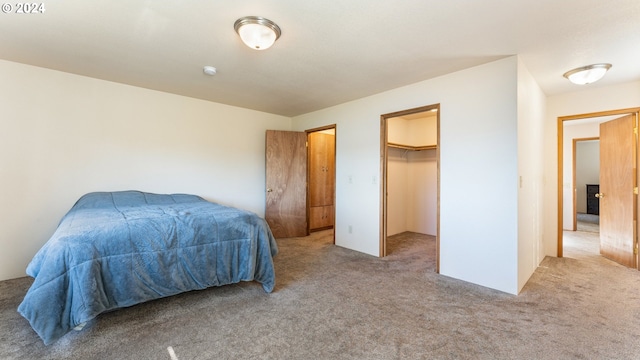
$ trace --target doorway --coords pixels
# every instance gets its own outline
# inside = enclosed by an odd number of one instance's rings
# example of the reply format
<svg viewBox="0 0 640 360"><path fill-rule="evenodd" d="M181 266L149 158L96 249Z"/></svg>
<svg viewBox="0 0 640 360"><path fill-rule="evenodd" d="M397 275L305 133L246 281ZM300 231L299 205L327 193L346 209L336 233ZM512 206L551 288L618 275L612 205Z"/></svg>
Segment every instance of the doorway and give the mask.
<svg viewBox="0 0 640 360"><path fill-rule="evenodd" d="M335 228L335 166L336 132L336 124L307 130L308 167L308 196L309 232L314 232ZM335 232L334 234L334 244L335 242Z"/></svg>
<svg viewBox="0 0 640 360"><path fill-rule="evenodd" d="M599 188L600 178L600 149L598 137L590 137L586 138L573 138L573 145L573 224L572 231L599 233L599 200L598 195L600 192Z"/></svg>
<svg viewBox="0 0 640 360"><path fill-rule="evenodd" d="M389 240L391 235L404 239L430 236L435 246L426 246L425 250L433 248L434 255L435 271L439 273L439 153L440 104L435 104L412 109L381 115L381 175L380 258L389 255ZM402 168L400 175L395 171Z"/></svg>
<svg viewBox="0 0 640 360"><path fill-rule="evenodd" d="M600 154L606 158L600 158L600 175L597 183L588 185L606 187L607 196L605 200L602 190L598 189L594 196L599 196L599 217L604 220L597 230L604 232L596 240L596 248L602 256L637 269L637 246L636 215L638 211L637 196L632 193L638 188L634 184L637 178L637 131L634 136L634 125L637 121L640 108L633 108L569 116L558 117L558 244L557 253L558 257L564 257L564 232L577 231L577 198L583 195L578 193L576 178L576 146L583 141L587 143L597 137L601 137L599 142L602 147ZM614 139L609 129L620 120L625 117L625 131L614 131L623 137ZM623 173L629 174L623 187L617 184ZM619 251L623 251L627 260L622 263ZM612 254L611 249L612 245L616 250ZM620 196L624 197L624 201L619 200ZM611 150L616 155L610 156ZM586 188L584 196L588 197ZM615 181L615 187L610 188ZM627 189L621 191L616 188ZM591 192L596 191L592 187ZM622 158L626 160L617 161Z"/></svg>
<svg viewBox="0 0 640 360"><path fill-rule="evenodd" d="M266 158L265 167L266 192L265 201L265 218L276 238L306 237L313 231L326 230L335 228L335 178L336 142L337 128L335 124L318 128L310 129L303 132L271 130L266 130L265 151ZM332 236L335 245L335 232Z"/></svg>

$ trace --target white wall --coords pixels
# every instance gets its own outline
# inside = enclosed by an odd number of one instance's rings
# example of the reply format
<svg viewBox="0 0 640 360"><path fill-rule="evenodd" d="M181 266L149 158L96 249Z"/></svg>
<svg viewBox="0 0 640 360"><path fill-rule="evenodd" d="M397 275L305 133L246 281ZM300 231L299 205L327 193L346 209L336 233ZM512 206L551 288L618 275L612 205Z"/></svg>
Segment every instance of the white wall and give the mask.
<svg viewBox="0 0 640 360"><path fill-rule="evenodd" d="M546 104L546 97L523 63L519 59L518 66L518 85L517 89L518 115L518 188L518 248L517 252L518 264L518 292L522 289L544 257L543 232L543 213L544 175L543 148L544 120Z"/></svg>
<svg viewBox="0 0 640 360"><path fill-rule="evenodd" d="M640 107L640 80L627 83L609 86L591 87L587 86L583 87L576 86L576 89L584 89L579 91L547 97L547 110L545 124L544 146L545 152L545 173L544 180L545 184L544 201L544 231L545 255L557 256L558 235L558 209L557 205L558 195L557 185L558 181L557 160L558 154L557 127L558 117L629 108ZM563 175L563 186L568 179ZM565 209L568 204L566 200L563 200Z"/></svg>
<svg viewBox="0 0 640 360"><path fill-rule="evenodd" d="M409 140L410 145L414 146L437 145L437 113L430 111L426 113L425 117L411 120L408 122Z"/></svg>
<svg viewBox="0 0 640 360"><path fill-rule="evenodd" d="M210 200L264 214L264 142L266 129L288 130L292 127L290 118L243 109L5 61L0 61L0 194L0 280L24 276L27 263L53 232L59 220L82 194L92 191L105 191L133 189L161 193L195 193Z"/></svg>
<svg viewBox="0 0 640 360"><path fill-rule="evenodd" d="M440 132L441 169L440 246L440 273L445 275L511 293L518 292L518 207L517 56L504 59L300 116L293 118L293 129L302 130L335 123L338 127L336 143L336 244L376 256L379 252L380 200L380 115L437 103L441 103Z"/></svg>
<svg viewBox="0 0 640 360"><path fill-rule="evenodd" d="M388 148L387 179L387 234L390 236L408 231L407 223L408 209L407 200L410 195L409 186L409 171L408 150L393 148Z"/></svg>
<svg viewBox="0 0 640 360"><path fill-rule="evenodd" d="M427 111L422 117L407 119L401 117L387 118L388 138L388 142L416 147L423 146L437 145L437 112Z"/></svg>
<svg viewBox="0 0 640 360"><path fill-rule="evenodd" d="M411 193L406 197L407 203L407 221L406 225L407 231L437 236L437 152L434 148L433 150L427 150L411 152L407 153L408 163L408 181L407 188Z"/></svg>
<svg viewBox="0 0 640 360"><path fill-rule="evenodd" d="M599 184L600 164L599 160L600 156L599 151L600 149L598 140L593 140L589 141L578 141L576 144L576 211L582 213L587 213L587 193L586 184Z"/></svg>
<svg viewBox="0 0 640 360"><path fill-rule="evenodd" d="M396 117L387 119L388 138L388 142L392 143L408 145L417 146L412 143L411 133L408 130L411 121L400 117Z"/></svg>

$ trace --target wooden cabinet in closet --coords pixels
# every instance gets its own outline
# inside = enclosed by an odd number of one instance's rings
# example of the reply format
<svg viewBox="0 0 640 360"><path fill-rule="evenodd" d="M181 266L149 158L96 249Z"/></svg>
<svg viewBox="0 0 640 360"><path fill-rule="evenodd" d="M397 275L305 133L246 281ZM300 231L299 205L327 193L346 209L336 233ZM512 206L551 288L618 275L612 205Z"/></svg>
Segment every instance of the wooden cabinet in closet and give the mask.
<svg viewBox="0 0 640 360"><path fill-rule="evenodd" d="M333 227L334 223L335 161L335 135L321 132L309 133L309 195L310 217L310 231L320 230Z"/></svg>
<svg viewBox="0 0 640 360"><path fill-rule="evenodd" d="M325 229L333 227L334 221L334 216L333 205L329 205L325 206L316 206L310 207L310 230L312 231Z"/></svg>

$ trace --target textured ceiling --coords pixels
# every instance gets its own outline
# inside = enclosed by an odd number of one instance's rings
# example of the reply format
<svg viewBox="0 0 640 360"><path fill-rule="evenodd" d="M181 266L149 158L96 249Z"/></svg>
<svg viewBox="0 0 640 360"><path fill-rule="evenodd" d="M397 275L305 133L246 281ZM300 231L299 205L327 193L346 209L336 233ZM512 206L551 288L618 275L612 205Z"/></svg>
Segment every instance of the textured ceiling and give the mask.
<svg viewBox="0 0 640 360"><path fill-rule="evenodd" d="M597 1L585 0L482 0L408 0L400 1L378 0L311 1L289 0L200 1L104 0L56 0L44 3L45 13L17 14L15 6L7 13L0 13L0 59L18 62L287 116L295 116L498 59L517 54L547 95L580 90L561 76L567 70L592 63L609 62L614 66L602 81L587 86L596 87L640 79L640 0ZM271 49L259 52L242 45L233 28L234 20L247 15L263 16L276 22L282 29L282 36ZM216 66L218 74L212 78L202 73L204 65Z"/></svg>

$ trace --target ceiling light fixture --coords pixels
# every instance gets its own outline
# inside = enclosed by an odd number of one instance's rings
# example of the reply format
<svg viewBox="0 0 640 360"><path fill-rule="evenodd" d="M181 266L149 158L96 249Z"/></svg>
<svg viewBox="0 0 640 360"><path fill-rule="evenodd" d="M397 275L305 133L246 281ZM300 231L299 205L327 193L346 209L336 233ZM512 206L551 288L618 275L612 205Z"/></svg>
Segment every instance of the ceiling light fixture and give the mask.
<svg viewBox="0 0 640 360"><path fill-rule="evenodd" d="M281 36L281 30L277 24L265 18L256 16L248 16L239 19L234 23L234 28L244 43L249 47L256 50L263 50L267 49L273 45L275 41Z"/></svg>
<svg viewBox="0 0 640 360"><path fill-rule="evenodd" d="M582 85L592 83L602 78L612 65L605 63L600 63L581 67L566 72L563 76L575 84Z"/></svg>
<svg viewBox="0 0 640 360"><path fill-rule="evenodd" d="M206 75L212 76L216 75L217 71L217 70L215 67L211 66L204 66L203 71Z"/></svg>

